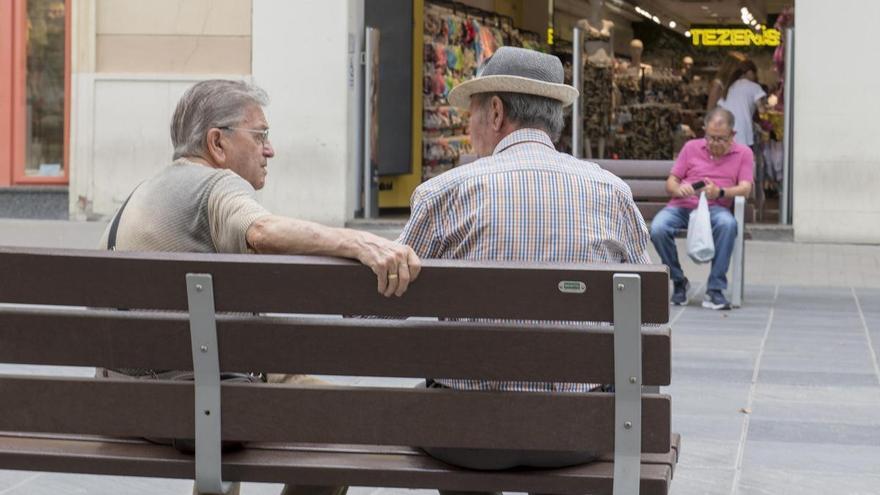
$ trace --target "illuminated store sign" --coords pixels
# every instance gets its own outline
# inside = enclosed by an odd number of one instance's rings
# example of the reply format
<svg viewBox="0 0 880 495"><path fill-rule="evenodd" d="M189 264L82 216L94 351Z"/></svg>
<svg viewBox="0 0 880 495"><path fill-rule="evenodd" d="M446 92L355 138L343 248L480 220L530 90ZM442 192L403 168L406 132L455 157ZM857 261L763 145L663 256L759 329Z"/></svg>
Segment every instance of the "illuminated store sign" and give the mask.
<svg viewBox="0 0 880 495"><path fill-rule="evenodd" d="M711 28L699 29L690 29L693 45L698 46L767 46L772 47L779 46L781 41L781 32L775 29L765 29L757 32L750 29L740 28L720 28L716 29Z"/></svg>

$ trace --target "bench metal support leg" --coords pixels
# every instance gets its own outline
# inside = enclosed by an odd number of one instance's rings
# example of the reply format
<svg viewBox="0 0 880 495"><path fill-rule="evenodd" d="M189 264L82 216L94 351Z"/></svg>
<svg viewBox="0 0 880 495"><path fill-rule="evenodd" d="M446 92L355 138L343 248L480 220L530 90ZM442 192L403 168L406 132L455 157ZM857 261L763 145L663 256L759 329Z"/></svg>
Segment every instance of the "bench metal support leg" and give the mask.
<svg viewBox="0 0 880 495"><path fill-rule="evenodd" d="M741 307L743 302L744 282L744 240L745 236L744 225L745 197L735 197L734 214L737 226L737 236L734 245L732 256L731 293L731 305L734 307Z"/></svg>
<svg viewBox="0 0 880 495"><path fill-rule="evenodd" d="M615 392L615 441L613 495L635 495L639 494L641 458L642 390L641 301L640 276L631 274L614 274L613 279Z"/></svg>
<svg viewBox="0 0 880 495"><path fill-rule="evenodd" d="M202 494L226 494L229 490L232 484L222 482L221 419L220 375L213 289L211 274L186 274L186 280L194 372L195 406L195 492Z"/></svg>

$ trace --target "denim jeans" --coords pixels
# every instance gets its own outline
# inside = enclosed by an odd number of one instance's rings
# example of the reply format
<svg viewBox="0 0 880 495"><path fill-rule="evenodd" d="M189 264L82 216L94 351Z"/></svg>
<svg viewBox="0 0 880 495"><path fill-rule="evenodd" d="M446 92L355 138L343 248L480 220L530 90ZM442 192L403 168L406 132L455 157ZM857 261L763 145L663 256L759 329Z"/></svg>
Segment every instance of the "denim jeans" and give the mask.
<svg viewBox="0 0 880 495"><path fill-rule="evenodd" d="M689 217L692 210L687 208L667 206L656 215L651 224L650 232L652 241L663 263L669 267L671 279L675 282L681 282L685 279L678 257L675 241L675 233L681 229L687 229ZM707 285L707 290L723 290L727 288L726 274L728 269L737 233L737 226L735 218L727 208L720 206L709 206L713 236L715 247L715 252Z"/></svg>

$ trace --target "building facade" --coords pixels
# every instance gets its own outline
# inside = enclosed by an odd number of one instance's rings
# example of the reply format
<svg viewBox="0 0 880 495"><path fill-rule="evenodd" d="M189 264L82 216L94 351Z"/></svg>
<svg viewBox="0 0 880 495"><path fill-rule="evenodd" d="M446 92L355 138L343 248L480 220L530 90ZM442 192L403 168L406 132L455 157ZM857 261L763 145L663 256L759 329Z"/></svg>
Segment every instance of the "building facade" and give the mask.
<svg viewBox="0 0 880 495"><path fill-rule="evenodd" d="M67 186L68 217L82 221L106 219L116 211L133 187L169 163L172 151L168 128L173 107L184 90L197 81L216 77L249 80L268 90L272 101L267 110L276 157L270 161L268 186L258 194L271 211L339 226L354 217L360 202L360 60L365 0L4 0L0 8L0 189ZM869 60L873 20L880 15L880 3L867 0L843 0L833 3L798 0L795 36L794 143L792 219L797 242L880 243L880 197L874 190L880 156L874 149L875 117L880 104L875 90L880 68ZM502 11L514 14L517 0L505 0ZM846 26L846 37L835 34L835 26ZM414 85L413 94L399 97L415 99L422 87ZM489 8L500 0L479 0Z"/></svg>

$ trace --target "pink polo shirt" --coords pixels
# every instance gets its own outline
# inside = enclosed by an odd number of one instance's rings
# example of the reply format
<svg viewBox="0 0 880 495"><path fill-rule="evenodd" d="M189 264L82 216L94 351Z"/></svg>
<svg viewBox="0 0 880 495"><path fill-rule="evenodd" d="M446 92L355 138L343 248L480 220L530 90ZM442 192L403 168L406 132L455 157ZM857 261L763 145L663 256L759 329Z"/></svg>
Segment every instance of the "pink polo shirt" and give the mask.
<svg viewBox="0 0 880 495"><path fill-rule="evenodd" d="M720 188L727 188L735 186L742 181L753 181L754 158L752 150L747 146L734 142L727 154L717 159L713 159L707 146L706 140L701 138L688 141L683 147L671 171L671 175L678 178L684 183L691 184L709 177ZM669 201L668 206L694 209L698 206L699 194L685 198L674 198ZM709 200L709 205L718 205L729 207L734 203L732 197L726 197L719 200Z"/></svg>

